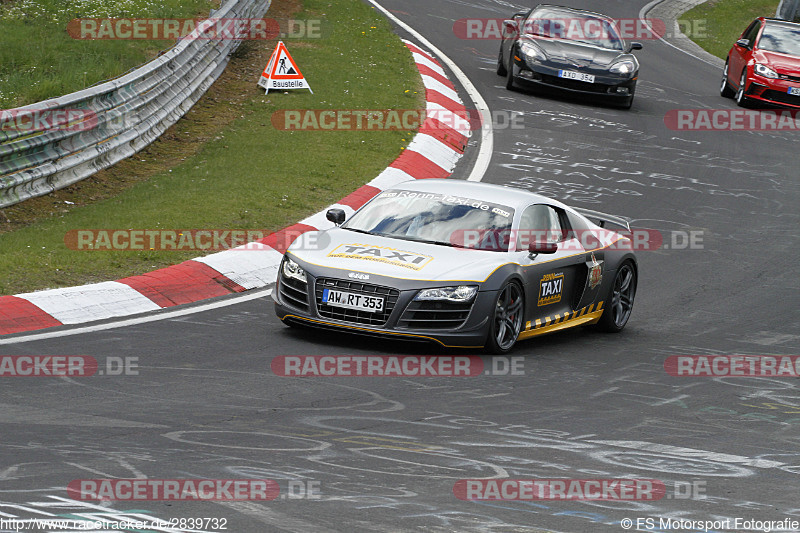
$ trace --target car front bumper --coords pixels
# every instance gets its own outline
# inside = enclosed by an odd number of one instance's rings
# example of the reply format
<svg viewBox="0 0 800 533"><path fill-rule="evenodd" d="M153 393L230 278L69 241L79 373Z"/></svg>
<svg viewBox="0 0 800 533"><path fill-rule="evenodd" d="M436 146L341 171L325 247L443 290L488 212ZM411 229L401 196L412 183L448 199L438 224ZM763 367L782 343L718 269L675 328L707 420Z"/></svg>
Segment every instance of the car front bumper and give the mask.
<svg viewBox="0 0 800 533"><path fill-rule="evenodd" d="M623 78L611 75L606 72L586 72L595 76L595 83L590 83L581 81L562 78L558 76L560 70L577 70L566 65L562 67L553 67L536 64L532 65L526 62L521 62L514 60L514 72L515 80L522 85L537 89L583 96L588 96L619 101L633 97L638 77L638 72L632 78Z"/></svg>
<svg viewBox="0 0 800 533"><path fill-rule="evenodd" d="M754 75L748 80L746 96L751 100L765 103L776 106L796 109L800 109L800 95L793 95L789 94L789 87L800 88L800 81L794 81L779 79L773 80Z"/></svg>
<svg viewBox="0 0 800 533"><path fill-rule="evenodd" d="M273 296L277 316L284 322L357 334L414 341L432 342L446 347L459 348L481 348L485 345L496 296L495 291L479 291L471 303L461 305L460 311L450 306L436 302L425 302L425 308L413 300L420 288L398 290L384 284L380 289L386 289L386 306L391 305L391 309L380 315L336 309L321 303L321 284L330 281L349 285L341 286L341 290L360 292L360 287L368 287L371 295L378 285L367 284L340 279L307 276L308 281L304 292L301 286L280 274ZM432 323L438 327L429 327Z"/></svg>

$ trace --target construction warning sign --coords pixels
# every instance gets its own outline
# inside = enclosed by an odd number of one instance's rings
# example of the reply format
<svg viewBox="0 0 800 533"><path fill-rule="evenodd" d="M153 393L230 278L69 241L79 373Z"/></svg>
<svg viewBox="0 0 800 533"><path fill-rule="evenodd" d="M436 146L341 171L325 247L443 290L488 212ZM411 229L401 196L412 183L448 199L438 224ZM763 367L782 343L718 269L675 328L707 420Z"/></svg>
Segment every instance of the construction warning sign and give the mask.
<svg viewBox="0 0 800 533"><path fill-rule="evenodd" d="M284 43L281 40L277 45L271 56L269 63L264 70L258 83L258 86L265 88L267 93L272 89L308 89L314 94L309 85L301 73L299 68L289 53Z"/></svg>

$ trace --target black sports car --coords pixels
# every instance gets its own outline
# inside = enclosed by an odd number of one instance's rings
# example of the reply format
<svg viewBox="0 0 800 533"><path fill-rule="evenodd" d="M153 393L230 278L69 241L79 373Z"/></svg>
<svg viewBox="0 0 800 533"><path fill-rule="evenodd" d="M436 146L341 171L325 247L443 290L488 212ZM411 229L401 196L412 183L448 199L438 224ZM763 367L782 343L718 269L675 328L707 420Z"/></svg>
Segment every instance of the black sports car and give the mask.
<svg viewBox="0 0 800 533"><path fill-rule="evenodd" d="M598 13L551 5L540 5L530 11L515 14L512 19L504 21L502 38L497 67L497 75L506 76L506 87L513 91L519 83L533 88L550 89L580 95L599 97L615 102L623 108L631 108L639 72L639 63L631 51L642 49L642 44L634 42L627 43L620 34L614 19Z"/></svg>

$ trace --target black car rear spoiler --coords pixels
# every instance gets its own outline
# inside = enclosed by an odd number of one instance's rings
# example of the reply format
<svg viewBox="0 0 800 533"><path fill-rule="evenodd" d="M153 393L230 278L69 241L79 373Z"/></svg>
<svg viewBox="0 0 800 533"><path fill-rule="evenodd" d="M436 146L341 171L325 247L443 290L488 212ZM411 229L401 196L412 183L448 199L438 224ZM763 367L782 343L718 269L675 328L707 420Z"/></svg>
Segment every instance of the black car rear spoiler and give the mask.
<svg viewBox="0 0 800 533"><path fill-rule="evenodd" d="M605 228L606 224L611 224L622 227L629 232L631 231L630 224L627 219L620 217L592 210L581 208L573 208L574 211L596 223L600 227Z"/></svg>

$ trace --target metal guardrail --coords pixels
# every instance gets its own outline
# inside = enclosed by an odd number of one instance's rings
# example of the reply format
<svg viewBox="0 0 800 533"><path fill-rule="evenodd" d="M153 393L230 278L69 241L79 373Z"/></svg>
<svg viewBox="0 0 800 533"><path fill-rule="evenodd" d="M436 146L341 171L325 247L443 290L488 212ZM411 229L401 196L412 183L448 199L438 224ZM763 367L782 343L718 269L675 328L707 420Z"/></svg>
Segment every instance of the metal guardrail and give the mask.
<svg viewBox="0 0 800 533"><path fill-rule="evenodd" d="M46 129L31 131L24 128L4 128L0 121L0 209L34 197L44 195L82 180L143 149L179 120L200 98L225 69L231 55L243 40L223 36L213 30L213 24L199 23L192 33L155 60L119 78L74 93L4 112L4 116L21 116L31 114L59 117L60 124L48 119ZM214 19L262 18L269 9L272 0L229 0L211 15ZM82 113L86 127L67 122ZM66 110L78 110L71 116L63 116Z"/></svg>

